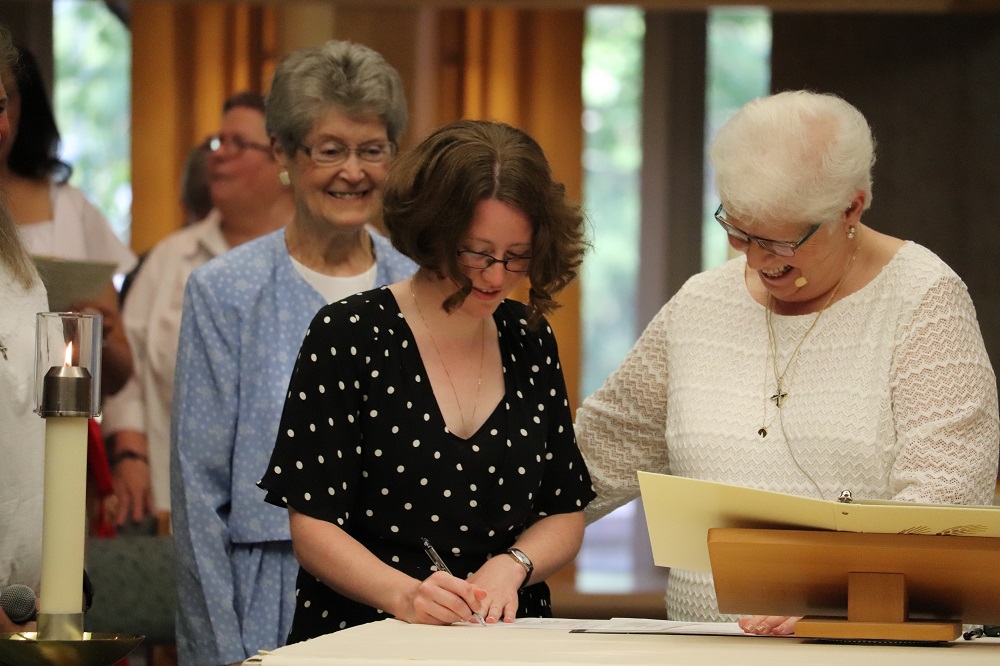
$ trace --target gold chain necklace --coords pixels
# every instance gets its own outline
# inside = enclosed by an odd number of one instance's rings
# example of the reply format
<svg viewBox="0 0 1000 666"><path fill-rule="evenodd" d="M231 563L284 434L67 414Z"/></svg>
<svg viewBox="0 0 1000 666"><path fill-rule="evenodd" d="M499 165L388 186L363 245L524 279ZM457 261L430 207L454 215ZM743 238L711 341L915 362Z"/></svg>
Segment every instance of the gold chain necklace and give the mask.
<svg viewBox="0 0 1000 666"><path fill-rule="evenodd" d="M847 268L807 330L794 349L782 372L778 373L777 345L772 323L772 308L773 300L771 295L768 291L766 303L766 319L769 347L768 354L771 362L776 383L776 391L764 402L761 426L757 432L763 438L767 436L768 430L775 417L773 415L770 421L766 420L768 400L774 402L776 407L776 414L780 411L782 404L788 396L788 392L784 389L786 376L791 368L793 374L787 377L790 382L794 374L795 365L800 350L806 340L815 328L820 318L831 304L845 281L861 248L860 237L859 242L849 261ZM764 390L767 394L768 365L766 360L764 376Z"/></svg>
<svg viewBox="0 0 1000 666"><path fill-rule="evenodd" d="M413 289L413 281L412 276L409 281L409 287L412 298L423 326L427 332L433 347L449 382L462 420L463 431L462 437L467 438L473 434L466 420L461 402L447 366L434 338L433 334L424 317L420 306ZM485 318L481 325L481 356L479 373L473 411L471 417L474 426L475 418L480 395L485 354Z"/></svg>

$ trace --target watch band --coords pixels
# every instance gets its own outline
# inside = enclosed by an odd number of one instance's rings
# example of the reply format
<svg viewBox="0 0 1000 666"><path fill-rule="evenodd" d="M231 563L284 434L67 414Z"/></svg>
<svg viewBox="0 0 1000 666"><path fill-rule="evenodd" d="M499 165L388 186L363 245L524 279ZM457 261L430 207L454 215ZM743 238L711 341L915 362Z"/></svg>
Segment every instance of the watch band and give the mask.
<svg viewBox="0 0 1000 666"><path fill-rule="evenodd" d="M516 548L510 548L505 552L517 562L525 568L525 577L519 589L524 588L528 583L532 575L534 568L533 564L529 557L522 551Z"/></svg>

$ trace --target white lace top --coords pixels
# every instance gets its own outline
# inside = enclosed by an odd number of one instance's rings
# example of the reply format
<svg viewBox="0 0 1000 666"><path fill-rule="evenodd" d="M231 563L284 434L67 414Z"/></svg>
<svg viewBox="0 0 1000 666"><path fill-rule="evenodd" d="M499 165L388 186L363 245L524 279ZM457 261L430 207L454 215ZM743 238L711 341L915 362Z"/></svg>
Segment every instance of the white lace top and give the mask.
<svg viewBox="0 0 1000 666"><path fill-rule="evenodd" d="M577 411L576 433L598 496L587 508L588 521L595 520L639 495L635 471L644 470L834 500L846 488L857 498L988 505L993 498L998 456L998 411L996 381L981 335L973 305L962 280L930 250L908 242L868 286L832 305L819 320L787 372L783 369L817 315L773 316L779 374L785 372L783 387L788 394L779 411L768 397L776 393L764 308L750 297L744 285L744 256L690 279L656 316L618 369ZM672 620L720 620L709 575L673 570L666 603ZM766 424L766 438L757 433Z"/></svg>

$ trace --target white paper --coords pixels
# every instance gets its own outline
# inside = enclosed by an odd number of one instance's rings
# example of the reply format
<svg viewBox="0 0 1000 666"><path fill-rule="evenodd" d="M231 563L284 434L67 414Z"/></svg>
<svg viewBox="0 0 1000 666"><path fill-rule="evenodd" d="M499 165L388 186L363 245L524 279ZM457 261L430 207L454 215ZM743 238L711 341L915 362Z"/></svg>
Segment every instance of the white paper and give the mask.
<svg viewBox="0 0 1000 666"><path fill-rule="evenodd" d="M903 502L854 500L851 504L667 475L639 471L638 476L655 565L712 572L706 535L710 528L812 529L860 533L913 534L1000 537L1000 507L923 504Z"/></svg>
<svg viewBox="0 0 1000 666"><path fill-rule="evenodd" d="M32 256L33 260L47 291L50 311L57 312L69 311L74 304L97 299L101 296L114 275L116 264L112 262L105 262L61 259L43 256Z"/></svg>

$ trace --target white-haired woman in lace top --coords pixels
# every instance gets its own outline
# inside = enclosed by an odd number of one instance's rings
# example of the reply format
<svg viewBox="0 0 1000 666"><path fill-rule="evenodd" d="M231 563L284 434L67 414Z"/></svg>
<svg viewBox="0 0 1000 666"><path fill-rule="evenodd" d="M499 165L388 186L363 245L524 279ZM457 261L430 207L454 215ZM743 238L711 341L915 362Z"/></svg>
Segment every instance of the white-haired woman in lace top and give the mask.
<svg viewBox="0 0 1000 666"><path fill-rule="evenodd" d="M872 201L871 173L875 146L868 123L857 109L835 96L797 90L757 99L744 106L717 134L710 152L721 202L716 217L741 257L690 279L653 320L619 368L577 411L576 434L599 497L586 508L591 522L638 496L637 469L827 499L849 487L856 498L963 504L990 504L997 476L998 416L996 381L965 284L944 262L924 247L877 232L861 222ZM680 620L721 620L710 575L672 569L667 596L668 615ZM796 618L758 616L738 620L748 633L792 633Z"/></svg>

